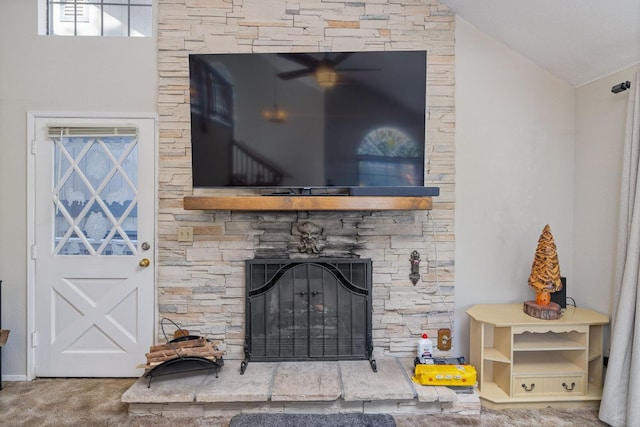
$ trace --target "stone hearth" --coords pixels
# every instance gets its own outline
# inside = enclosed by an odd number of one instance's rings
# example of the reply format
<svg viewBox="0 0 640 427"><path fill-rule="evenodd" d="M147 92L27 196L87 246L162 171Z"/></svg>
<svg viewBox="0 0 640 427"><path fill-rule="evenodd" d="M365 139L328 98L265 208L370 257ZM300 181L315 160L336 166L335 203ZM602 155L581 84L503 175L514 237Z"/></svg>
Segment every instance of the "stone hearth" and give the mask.
<svg viewBox="0 0 640 427"><path fill-rule="evenodd" d="M413 358L383 358L378 361L378 373L373 373L367 361L307 362L270 362L250 363L244 375L240 375L240 361L226 361L217 378L212 371L153 378L149 388L147 378L140 378L122 397L122 401L129 404L129 414L133 416L160 415L170 417L228 417L242 413L352 413L419 414L441 414L480 415L480 402L477 389L470 393L458 393L446 387L423 386L412 382Z"/></svg>

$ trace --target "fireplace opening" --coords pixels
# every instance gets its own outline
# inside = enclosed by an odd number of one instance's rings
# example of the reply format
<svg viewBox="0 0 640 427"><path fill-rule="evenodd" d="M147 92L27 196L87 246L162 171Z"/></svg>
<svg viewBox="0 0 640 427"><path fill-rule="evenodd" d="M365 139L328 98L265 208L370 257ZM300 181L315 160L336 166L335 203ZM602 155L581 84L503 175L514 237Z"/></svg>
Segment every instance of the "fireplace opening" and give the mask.
<svg viewBox="0 0 640 427"><path fill-rule="evenodd" d="M241 374L245 371L249 361L358 360L369 360L374 371L377 367L372 357L373 349L371 319L372 304L371 299L371 259L328 259L320 258L297 260L269 259L246 260L246 329L244 350L245 358L241 365Z"/></svg>

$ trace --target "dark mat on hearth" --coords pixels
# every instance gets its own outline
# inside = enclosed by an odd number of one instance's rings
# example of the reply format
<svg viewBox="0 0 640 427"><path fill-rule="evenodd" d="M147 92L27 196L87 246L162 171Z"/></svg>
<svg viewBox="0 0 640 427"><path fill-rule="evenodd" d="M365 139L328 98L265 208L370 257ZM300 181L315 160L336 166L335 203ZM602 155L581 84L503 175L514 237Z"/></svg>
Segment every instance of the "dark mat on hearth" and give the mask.
<svg viewBox="0 0 640 427"><path fill-rule="evenodd" d="M298 427L302 426L307 427L396 427L396 423L391 415L381 414L369 414L355 413L353 414L240 414L232 418L229 427L254 427L258 426L267 427Z"/></svg>

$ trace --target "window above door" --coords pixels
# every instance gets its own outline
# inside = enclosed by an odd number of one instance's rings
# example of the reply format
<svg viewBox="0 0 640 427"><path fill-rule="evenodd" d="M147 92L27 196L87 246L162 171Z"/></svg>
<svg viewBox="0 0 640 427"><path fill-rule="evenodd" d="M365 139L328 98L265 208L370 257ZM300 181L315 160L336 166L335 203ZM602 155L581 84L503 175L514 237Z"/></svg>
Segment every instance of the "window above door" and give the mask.
<svg viewBox="0 0 640 427"><path fill-rule="evenodd" d="M152 0L39 0L39 35L96 36L139 37L151 37L153 25Z"/></svg>

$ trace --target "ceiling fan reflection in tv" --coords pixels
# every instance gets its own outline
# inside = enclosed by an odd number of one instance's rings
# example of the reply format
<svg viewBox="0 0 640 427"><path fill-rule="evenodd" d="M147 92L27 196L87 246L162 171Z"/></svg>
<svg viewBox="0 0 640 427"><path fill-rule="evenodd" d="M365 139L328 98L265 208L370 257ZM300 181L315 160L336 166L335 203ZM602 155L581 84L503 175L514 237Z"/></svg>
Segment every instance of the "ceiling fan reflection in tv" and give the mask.
<svg viewBox="0 0 640 427"><path fill-rule="evenodd" d="M319 59L308 53L280 53L279 56L304 66L305 68L296 70L278 73L277 76L284 80L288 80L313 75L318 85L323 88L330 88L336 85L339 79L339 74L345 72L380 71L380 68L338 68L345 60L352 56L354 52L344 52L338 53L332 60L327 52Z"/></svg>

